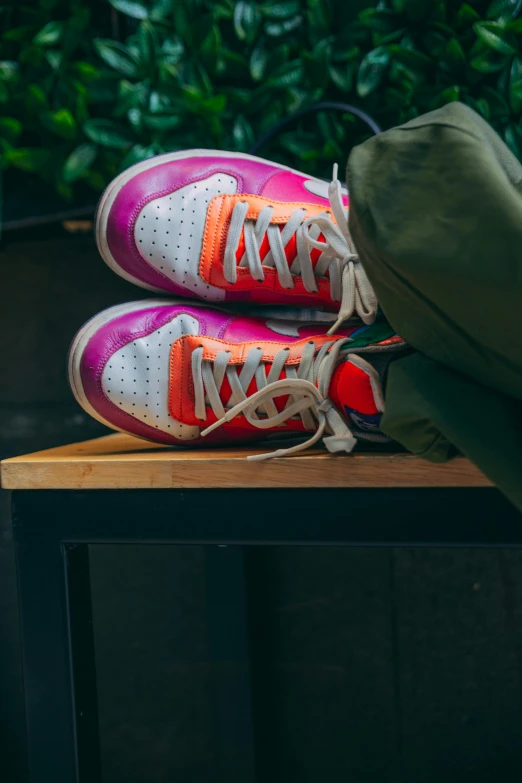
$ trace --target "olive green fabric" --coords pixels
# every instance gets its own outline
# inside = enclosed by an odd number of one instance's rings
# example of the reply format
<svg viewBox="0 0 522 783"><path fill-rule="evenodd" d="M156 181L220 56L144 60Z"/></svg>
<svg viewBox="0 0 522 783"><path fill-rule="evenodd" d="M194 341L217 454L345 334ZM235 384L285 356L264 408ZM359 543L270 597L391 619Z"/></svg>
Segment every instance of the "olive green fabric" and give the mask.
<svg viewBox="0 0 522 783"><path fill-rule="evenodd" d="M413 452L437 462L448 458L458 450L470 458L522 509L522 343L522 167L486 122L464 105L454 103L373 138L353 150L348 161L347 179L350 192L349 224L358 253L377 294L382 310L393 327L420 353L396 360L390 367L386 391L386 410L382 424L384 431Z"/></svg>

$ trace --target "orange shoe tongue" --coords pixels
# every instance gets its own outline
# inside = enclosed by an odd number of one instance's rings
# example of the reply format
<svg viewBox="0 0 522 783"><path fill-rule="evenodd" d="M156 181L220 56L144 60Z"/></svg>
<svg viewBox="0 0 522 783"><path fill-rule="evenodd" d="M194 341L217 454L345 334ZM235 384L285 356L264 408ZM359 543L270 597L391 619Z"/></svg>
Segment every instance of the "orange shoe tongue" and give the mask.
<svg viewBox="0 0 522 783"><path fill-rule="evenodd" d="M363 369L357 366L347 359L339 365L334 372L330 385L329 396L340 412L342 412L351 423L361 427L361 421L373 428L379 424L380 414L375 402L375 398L371 383L370 375Z"/></svg>

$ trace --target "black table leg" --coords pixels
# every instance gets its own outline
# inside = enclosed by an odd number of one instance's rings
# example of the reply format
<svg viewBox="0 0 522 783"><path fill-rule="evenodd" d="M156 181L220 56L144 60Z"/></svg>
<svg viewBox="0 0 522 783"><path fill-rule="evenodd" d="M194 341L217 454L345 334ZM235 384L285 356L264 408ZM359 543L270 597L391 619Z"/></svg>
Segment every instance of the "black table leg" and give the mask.
<svg viewBox="0 0 522 783"><path fill-rule="evenodd" d="M79 777L81 783L99 783L101 779L100 740L99 731L97 689L90 578L89 545L68 544L65 549L67 573L67 597L70 639L73 661L74 703L75 707Z"/></svg>
<svg viewBox="0 0 522 783"><path fill-rule="evenodd" d="M32 532L26 536L23 525L17 526L15 518L16 553L17 557L27 733L27 753L30 783L78 783L76 728L73 699L71 648L67 610L66 579L65 567L66 557L62 543L47 530L44 521L41 536Z"/></svg>
<svg viewBox="0 0 522 783"><path fill-rule="evenodd" d="M207 614L208 641L211 664L210 688L217 762L214 783L255 783L256 773L251 686L251 661L250 657L244 557L244 548L239 546L207 546L206 550Z"/></svg>

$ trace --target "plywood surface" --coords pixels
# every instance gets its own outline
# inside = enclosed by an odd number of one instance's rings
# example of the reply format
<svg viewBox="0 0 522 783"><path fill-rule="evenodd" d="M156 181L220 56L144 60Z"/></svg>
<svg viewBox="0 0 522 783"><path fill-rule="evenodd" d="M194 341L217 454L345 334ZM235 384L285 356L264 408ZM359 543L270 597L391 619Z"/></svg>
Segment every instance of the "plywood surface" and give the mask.
<svg viewBox="0 0 522 783"><path fill-rule="evenodd" d="M1 464L2 486L6 489L103 489L126 488L201 488L368 487L466 487L489 486L489 482L480 471L461 457L443 465L435 465L406 454L380 454L359 452L351 455L331 455L322 450L309 450L302 455L256 462L247 460L248 455L267 450L251 448L182 450L160 446L123 434L115 434L96 439L46 450L5 460Z"/></svg>

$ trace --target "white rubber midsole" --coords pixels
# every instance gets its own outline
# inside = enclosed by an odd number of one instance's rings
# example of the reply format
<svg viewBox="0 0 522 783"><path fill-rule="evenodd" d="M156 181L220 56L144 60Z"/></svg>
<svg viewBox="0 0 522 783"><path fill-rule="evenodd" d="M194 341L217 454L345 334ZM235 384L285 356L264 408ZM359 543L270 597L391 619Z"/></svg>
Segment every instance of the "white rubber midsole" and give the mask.
<svg viewBox="0 0 522 783"><path fill-rule="evenodd" d="M107 223L112 206L121 188L131 180L136 175L160 165L185 158L203 157L232 158L260 162L300 176L306 176L304 173L286 166L244 153L199 149L193 149L159 155L131 166L113 179L102 195L97 210L95 218L95 236L98 249L105 263L116 273L128 281L153 292L165 293L164 289L159 289L145 283L122 268L113 256L107 242Z"/></svg>

